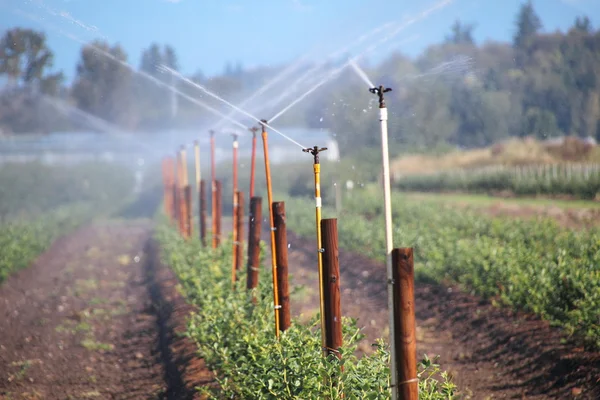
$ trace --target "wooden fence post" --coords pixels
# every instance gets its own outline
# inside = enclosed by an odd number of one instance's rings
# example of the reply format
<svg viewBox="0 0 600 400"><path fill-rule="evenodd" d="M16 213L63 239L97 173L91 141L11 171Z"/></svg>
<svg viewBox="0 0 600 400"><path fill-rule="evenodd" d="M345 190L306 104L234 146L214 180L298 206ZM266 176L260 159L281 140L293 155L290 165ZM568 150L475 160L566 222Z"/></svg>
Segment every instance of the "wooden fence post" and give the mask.
<svg viewBox="0 0 600 400"><path fill-rule="evenodd" d="M238 206L237 211L237 233L236 264L236 269L239 270L242 268L243 262L243 256L244 242L243 238L244 232L244 193L238 190L237 195Z"/></svg>
<svg viewBox="0 0 600 400"><path fill-rule="evenodd" d="M180 234L184 237L186 237L187 231L186 222L187 224L187 218L186 195L186 186L182 186L178 191L179 205L178 209L179 219L178 218L179 224L179 228Z"/></svg>
<svg viewBox="0 0 600 400"><path fill-rule="evenodd" d="M252 197L250 203L249 225L248 240L248 252L247 275L247 289L251 290L258 286L258 279L260 256L260 242L262 223L262 197Z"/></svg>
<svg viewBox="0 0 600 400"><path fill-rule="evenodd" d="M199 217L200 239L204 247L206 247L206 194L205 181L201 179L200 183L199 196Z"/></svg>
<svg viewBox="0 0 600 400"><path fill-rule="evenodd" d="M337 227L337 219L322 219L321 224L321 229L323 249L323 286L325 329L325 345L328 354L334 354L339 358L341 357L340 350L343 344L341 313L340 280L339 257Z"/></svg>
<svg viewBox="0 0 600 400"><path fill-rule="evenodd" d="M274 219L276 256L277 270L278 294L279 302L280 306L279 310L279 316L280 330L284 331L288 329L291 323L288 274L288 255L286 225L285 206L284 202L272 202L272 208Z"/></svg>
<svg viewBox="0 0 600 400"><path fill-rule="evenodd" d="M185 213L184 217L185 225L184 237L187 239L191 239L193 231L192 220L192 196L191 185L187 184L183 189L184 193Z"/></svg>
<svg viewBox="0 0 600 400"><path fill-rule="evenodd" d="M397 248L392 250L393 280L393 291L394 317L397 330L394 337L397 366L397 392L400 400L418 400L418 388L416 346L416 331L414 297L414 261L412 248Z"/></svg>

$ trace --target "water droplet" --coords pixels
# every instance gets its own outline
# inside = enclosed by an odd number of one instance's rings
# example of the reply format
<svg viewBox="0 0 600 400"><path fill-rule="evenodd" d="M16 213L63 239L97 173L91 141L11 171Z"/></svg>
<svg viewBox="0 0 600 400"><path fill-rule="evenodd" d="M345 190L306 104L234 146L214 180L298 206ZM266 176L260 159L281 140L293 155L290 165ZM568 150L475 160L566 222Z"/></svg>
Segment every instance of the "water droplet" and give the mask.
<svg viewBox="0 0 600 400"><path fill-rule="evenodd" d="M288 250L291 246L291 245L289 242L288 245L287 244Z"/></svg>
<svg viewBox="0 0 600 400"><path fill-rule="evenodd" d="M323 121L323 117L321 117L319 121L322 122Z"/></svg>

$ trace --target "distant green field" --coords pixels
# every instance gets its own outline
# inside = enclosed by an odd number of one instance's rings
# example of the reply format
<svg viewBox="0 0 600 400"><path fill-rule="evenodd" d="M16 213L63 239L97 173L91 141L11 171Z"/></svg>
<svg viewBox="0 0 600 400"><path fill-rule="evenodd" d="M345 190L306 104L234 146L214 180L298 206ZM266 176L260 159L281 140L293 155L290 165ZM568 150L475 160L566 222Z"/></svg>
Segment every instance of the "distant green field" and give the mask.
<svg viewBox="0 0 600 400"><path fill-rule="evenodd" d="M439 193L407 192L400 195L411 200L416 200L441 203L467 203L474 206L487 206L499 203L521 205L526 206L549 207L549 206L570 209L579 208L600 208L600 202L587 200L560 200L545 198L505 198L490 196L483 194Z"/></svg>

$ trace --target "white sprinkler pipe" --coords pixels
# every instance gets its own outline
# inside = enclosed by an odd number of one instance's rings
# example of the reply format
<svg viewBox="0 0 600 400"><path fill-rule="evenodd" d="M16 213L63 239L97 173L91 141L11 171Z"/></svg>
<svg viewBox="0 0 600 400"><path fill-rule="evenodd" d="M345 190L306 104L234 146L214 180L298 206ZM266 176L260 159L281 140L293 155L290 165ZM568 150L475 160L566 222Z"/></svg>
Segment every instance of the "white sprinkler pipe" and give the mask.
<svg viewBox="0 0 600 400"><path fill-rule="evenodd" d="M398 399L397 376L397 365L394 336L396 331L394 314L393 291L392 258L393 240L392 221L391 198L389 158L388 135L388 129L387 125L388 117L388 111L385 106L380 108L381 136L383 176L384 205L385 227L386 255L386 263L388 287L388 306L390 325L389 329L390 333L389 339L391 352L391 377L392 399Z"/></svg>

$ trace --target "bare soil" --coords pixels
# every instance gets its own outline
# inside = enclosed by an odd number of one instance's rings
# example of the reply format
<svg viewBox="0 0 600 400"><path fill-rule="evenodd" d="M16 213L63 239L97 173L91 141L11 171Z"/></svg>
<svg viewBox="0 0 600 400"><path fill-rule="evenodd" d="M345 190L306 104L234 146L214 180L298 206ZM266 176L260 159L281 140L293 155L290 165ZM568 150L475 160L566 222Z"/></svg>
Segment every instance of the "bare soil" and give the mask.
<svg viewBox="0 0 600 400"><path fill-rule="evenodd" d="M458 385L463 398L484 399L600 399L600 353L585 348L575 342L566 340L562 332L534 316L499 308L480 298L463 293L455 287L417 282L415 288L415 299L417 323L418 355L438 356L442 368L450 372ZM340 254L342 297L342 314L359 319L358 323L367 336L360 346L361 351L368 352L375 338L389 336L385 266L356 253L341 249ZM290 274L293 274L293 284L305 285L305 289L292 298L292 311L302 319L319 311L317 278L316 243L288 232Z"/></svg>
<svg viewBox="0 0 600 400"><path fill-rule="evenodd" d="M30 267L10 277L0 288L0 399L198 399L193 387L212 383L212 375L195 355L195 345L179 335L183 331L188 308L176 289L177 282L172 272L158 263L156 246L151 241L151 224L142 222L109 222L86 227L58 241Z"/></svg>

